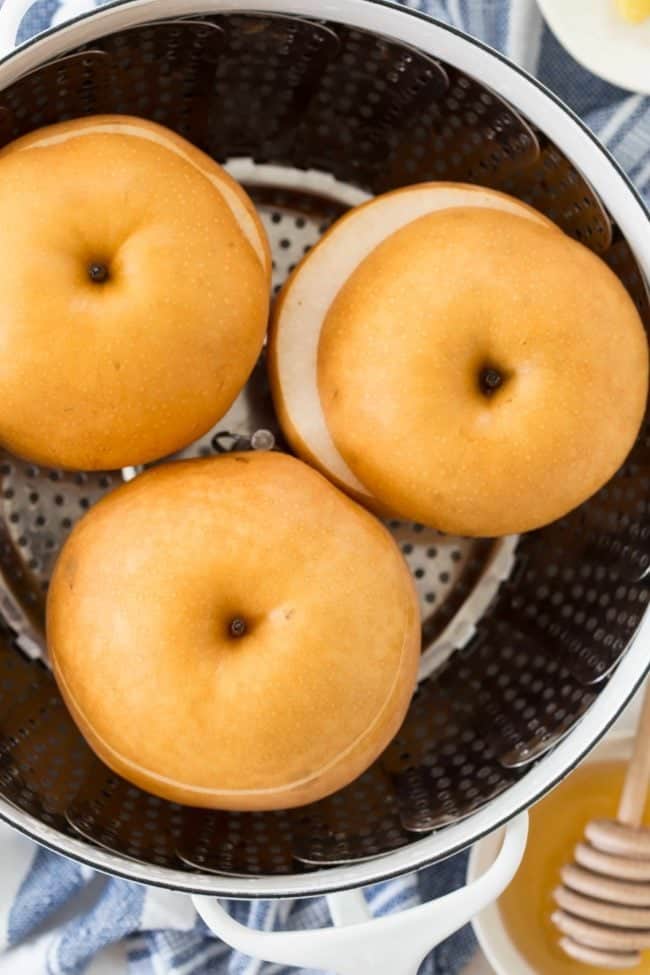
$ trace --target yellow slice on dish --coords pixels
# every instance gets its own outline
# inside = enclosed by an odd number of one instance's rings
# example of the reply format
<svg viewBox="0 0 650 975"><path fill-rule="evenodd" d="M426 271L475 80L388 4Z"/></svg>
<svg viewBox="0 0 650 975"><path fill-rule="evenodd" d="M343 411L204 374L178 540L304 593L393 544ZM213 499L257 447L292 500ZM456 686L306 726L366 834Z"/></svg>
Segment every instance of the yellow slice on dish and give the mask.
<svg viewBox="0 0 650 975"><path fill-rule="evenodd" d="M650 16L650 0L616 0L617 8L619 12L627 21L637 24L642 22Z"/></svg>

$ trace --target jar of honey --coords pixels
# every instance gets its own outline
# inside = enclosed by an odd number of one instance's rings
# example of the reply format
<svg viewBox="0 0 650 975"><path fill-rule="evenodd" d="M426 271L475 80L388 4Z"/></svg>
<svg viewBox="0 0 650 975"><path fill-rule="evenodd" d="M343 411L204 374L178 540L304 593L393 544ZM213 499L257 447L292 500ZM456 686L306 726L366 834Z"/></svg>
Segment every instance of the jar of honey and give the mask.
<svg viewBox="0 0 650 975"><path fill-rule="evenodd" d="M496 904L492 905L473 922L481 946L497 975L612 975L612 970L585 965L569 958L559 947L560 934L550 920L555 907L552 894L560 882L560 869L572 862L575 845L583 839L585 827L590 820L615 818L633 738L624 732L603 742L589 758L553 791L530 810L530 828L527 847L520 867L511 884ZM468 879L472 880L481 875L493 860L502 839L496 834L480 842L472 851ZM632 970L637 975L650 975L650 952L645 952L640 966ZM646 803L644 822L650 824L650 794Z"/></svg>

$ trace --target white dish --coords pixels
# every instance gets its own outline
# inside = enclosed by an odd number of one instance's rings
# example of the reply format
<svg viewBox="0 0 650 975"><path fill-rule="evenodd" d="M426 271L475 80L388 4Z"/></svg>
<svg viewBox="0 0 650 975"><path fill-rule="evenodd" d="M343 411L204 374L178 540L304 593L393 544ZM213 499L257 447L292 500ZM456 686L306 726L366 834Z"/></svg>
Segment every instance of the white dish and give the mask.
<svg viewBox="0 0 650 975"><path fill-rule="evenodd" d="M498 903L494 902L473 919L472 924L481 949L496 975L549 975L549 973L534 970L516 948L508 934L498 907ZM594 761L621 760L629 757L640 699L638 695L607 736L586 759L586 764ZM503 831L499 830L487 836L472 848L468 865L467 882L470 883L485 872L493 862L501 846Z"/></svg>
<svg viewBox="0 0 650 975"><path fill-rule="evenodd" d="M650 19L640 24L632 24L626 21L617 10L615 0L537 0L547 24L559 41L579 63L596 75L616 85L636 92L650 94Z"/></svg>

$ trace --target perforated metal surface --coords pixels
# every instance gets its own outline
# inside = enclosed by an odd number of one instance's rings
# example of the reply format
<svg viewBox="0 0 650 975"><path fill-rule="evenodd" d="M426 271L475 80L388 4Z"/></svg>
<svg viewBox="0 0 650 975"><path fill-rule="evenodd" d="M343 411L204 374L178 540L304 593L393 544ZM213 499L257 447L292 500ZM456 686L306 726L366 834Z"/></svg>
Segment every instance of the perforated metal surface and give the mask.
<svg viewBox="0 0 650 975"><path fill-rule="evenodd" d="M559 149L537 132L538 156L528 167L514 169L503 179L499 178L498 186L542 211L566 232L600 254L607 253L612 241L612 224L602 204L581 175Z"/></svg>
<svg viewBox="0 0 650 975"><path fill-rule="evenodd" d="M407 128L394 156L388 178L381 186L386 187L425 180L452 180L477 182L483 185L498 185L510 174L531 166L538 160L540 153L538 141L531 127L513 108L472 78L450 66L446 70L448 85L439 99L427 103L426 108Z"/></svg>
<svg viewBox="0 0 650 975"><path fill-rule="evenodd" d="M624 469L594 500L556 524L497 550L491 542L446 538L414 524L390 525L413 571L423 607L425 648L434 648L404 726L389 749L362 778L334 796L304 809L266 814L214 813L178 807L142 793L109 772L91 753L69 718L42 656L43 603L53 558L71 526L121 475L44 472L11 457L0 458L0 612L0 795L65 834L141 863L168 866L182 871L244 876L298 873L385 854L468 815L517 781L534 761L566 733L605 686L648 604L650 427L647 423ZM606 259L628 287L648 323L647 291L631 250L585 180L554 145L502 100L453 67L374 35L295 18L237 15L153 24L112 35L15 83L0 95L0 142L57 119L103 111L130 112L161 120L223 160L246 156L247 180L273 240L275 287L333 220L364 194L423 179L465 179L507 190L537 206ZM282 444L261 365L243 395L215 431L183 453L189 455ZM271 178L265 164L282 167Z"/></svg>
<svg viewBox="0 0 650 975"><path fill-rule="evenodd" d="M110 74L108 57L102 50L89 50L80 55L69 55L51 62L38 71L30 74L2 94L3 111L0 115L0 134L3 144L36 128L81 115L92 114L103 111Z"/></svg>

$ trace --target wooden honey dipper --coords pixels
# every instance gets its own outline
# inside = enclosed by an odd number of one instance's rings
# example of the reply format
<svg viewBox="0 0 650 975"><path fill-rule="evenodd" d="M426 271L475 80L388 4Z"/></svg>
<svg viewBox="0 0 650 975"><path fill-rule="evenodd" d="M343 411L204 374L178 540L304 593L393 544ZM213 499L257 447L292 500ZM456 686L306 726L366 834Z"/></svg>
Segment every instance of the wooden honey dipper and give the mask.
<svg viewBox="0 0 650 975"><path fill-rule="evenodd" d="M650 776L650 683L646 691L634 743L633 753L625 778L616 820L594 820L585 829L585 841L576 845L574 863L563 868L561 874L562 883L553 893L558 908L551 918L562 934L560 945L569 956L586 964L614 969L632 968L640 964L642 950L650 948L650 829L641 825Z"/></svg>

